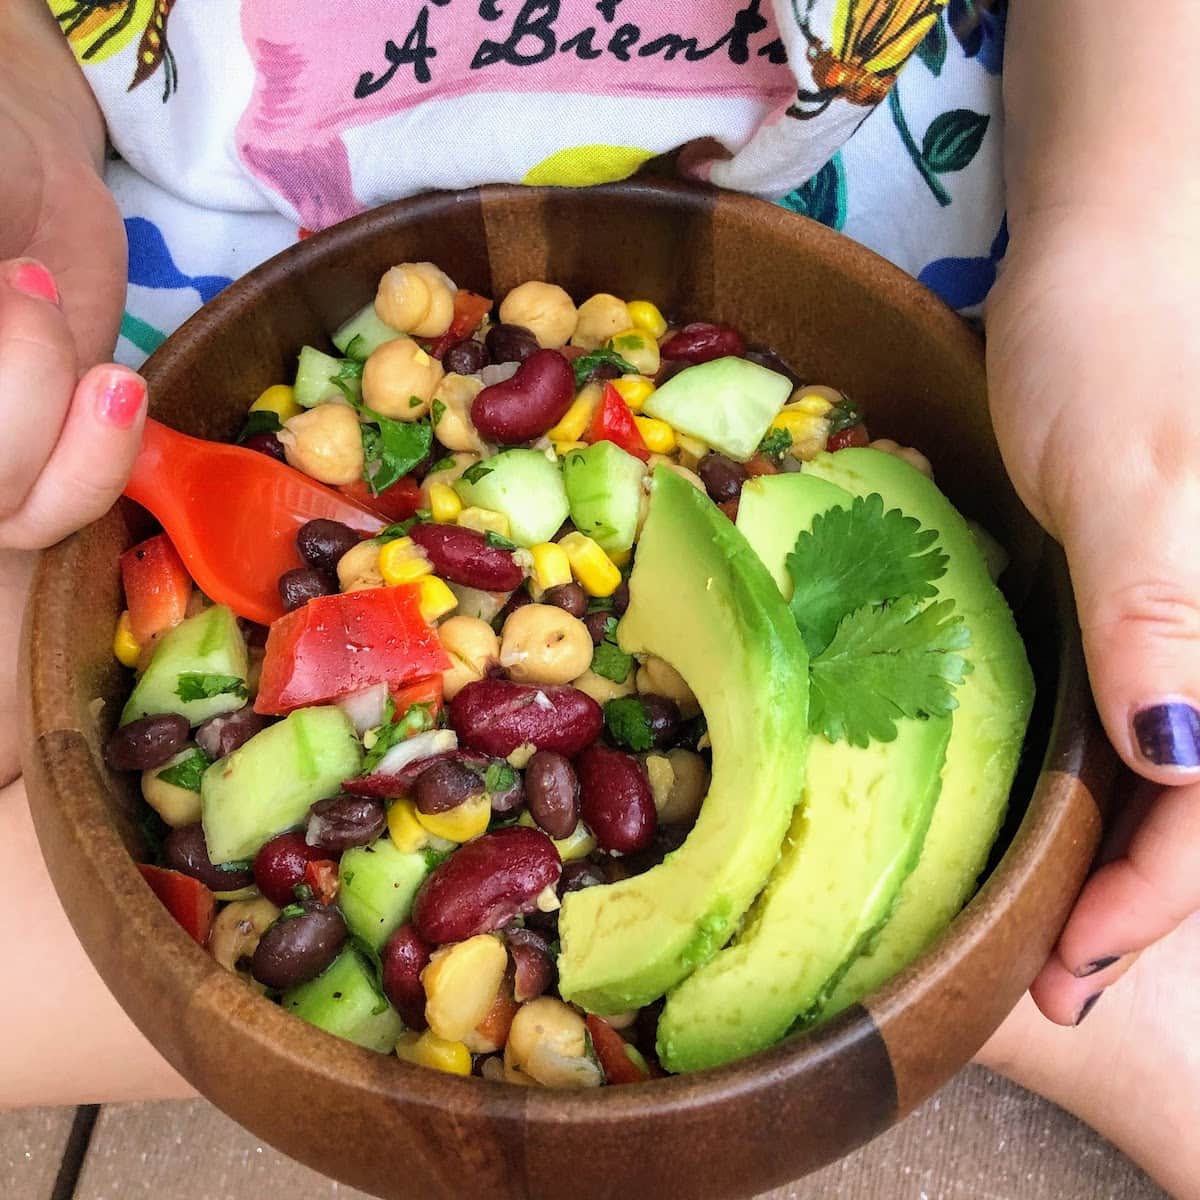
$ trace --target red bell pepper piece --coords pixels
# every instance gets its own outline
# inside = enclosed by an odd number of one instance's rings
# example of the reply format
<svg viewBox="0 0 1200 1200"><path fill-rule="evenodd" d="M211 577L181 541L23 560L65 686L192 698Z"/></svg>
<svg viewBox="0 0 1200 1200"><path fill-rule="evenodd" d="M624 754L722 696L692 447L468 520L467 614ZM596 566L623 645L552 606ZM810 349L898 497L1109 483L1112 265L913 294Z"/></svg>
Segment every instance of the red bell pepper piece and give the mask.
<svg viewBox="0 0 1200 1200"><path fill-rule="evenodd" d="M174 918L198 944L206 945L215 915L216 900L212 891L197 879L177 871L161 868L148 864L138 864L140 872L152 890Z"/></svg>
<svg viewBox="0 0 1200 1200"><path fill-rule="evenodd" d="M269 629L255 710L263 714L282 715L300 707L324 703L378 683L403 685L446 670L450 664L436 632L420 614L418 585L408 584L395 587L375 588L317 598L274 622Z"/></svg>
<svg viewBox="0 0 1200 1200"><path fill-rule="evenodd" d="M606 1021L594 1014L588 1014L586 1024L596 1055L609 1083L613 1085L644 1082L651 1076L629 1053L630 1047L616 1030Z"/></svg>
<svg viewBox="0 0 1200 1200"><path fill-rule="evenodd" d="M142 646L149 644L156 636L169 630L184 620L192 589L192 580L175 548L166 534L159 534L129 549L120 556L120 565L133 638Z"/></svg>
<svg viewBox="0 0 1200 1200"><path fill-rule="evenodd" d="M365 481L359 480L352 484L344 485L338 489L342 494L377 513L389 522L403 521L414 515L422 505L420 486L411 476L405 476L389 487L374 495Z"/></svg>
<svg viewBox="0 0 1200 1200"><path fill-rule="evenodd" d="M304 872L304 881L311 890L315 899L324 905L331 904L336 898L339 887L338 865L334 860L322 859L306 862Z"/></svg>
<svg viewBox="0 0 1200 1200"><path fill-rule="evenodd" d="M443 676L436 675L405 686L394 686L389 690L397 717L403 716L412 706L422 704L428 705L432 716L436 717L442 709L444 701Z"/></svg>
<svg viewBox="0 0 1200 1200"><path fill-rule="evenodd" d="M611 383L605 383L602 399L596 410L589 428L583 439L590 444L605 440L612 442L628 453L645 461L649 459L650 453L635 423L632 411Z"/></svg>
<svg viewBox="0 0 1200 1200"><path fill-rule="evenodd" d="M455 296L453 317L447 332L430 343L429 352L432 356L440 359L448 349L474 334L492 308L493 300L465 289L459 289Z"/></svg>
<svg viewBox="0 0 1200 1200"><path fill-rule="evenodd" d="M841 449L867 447L870 442L870 437L866 426L861 422L831 435L828 440L826 448L828 452L835 452Z"/></svg>

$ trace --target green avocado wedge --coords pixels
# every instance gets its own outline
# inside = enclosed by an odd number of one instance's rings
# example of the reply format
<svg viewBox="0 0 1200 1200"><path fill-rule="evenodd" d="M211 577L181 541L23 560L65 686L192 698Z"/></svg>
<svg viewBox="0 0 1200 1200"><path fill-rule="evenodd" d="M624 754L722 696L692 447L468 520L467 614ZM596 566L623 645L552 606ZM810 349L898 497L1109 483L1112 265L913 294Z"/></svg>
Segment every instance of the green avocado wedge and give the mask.
<svg viewBox="0 0 1200 1200"><path fill-rule="evenodd" d="M797 627L773 580L745 539L704 494L662 466L654 474L652 498L630 581L630 604L617 630L624 651L657 655L675 667L693 689L707 717L713 757L711 786L698 820L683 846L645 874L565 895L560 915L559 987L563 998L599 1014L622 1012L660 998L725 944L774 867L801 788L808 741L808 657Z"/></svg>
<svg viewBox="0 0 1200 1200"><path fill-rule="evenodd" d="M716 1066L768 1047L820 1007L857 956L888 918L905 879L916 864L937 798L951 719L899 721L896 740L859 747L812 736L801 804L795 812L781 858L735 940L670 993L658 1026L658 1049L662 1064L674 1073ZM794 587L785 564L800 532L810 528L815 516L837 506L849 508L853 498L844 490L813 476L784 474L753 479L743 487L737 524L788 598Z"/></svg>
<svg viewBox="0 0 1200 1200"><path fill-rule="evenodd" d="M804 471L857 495L881 494L887 508L898 508L940 534L938 545L950 557L946 573L937 583L940 597L953 598L970 631L971 645L967 653L974 667L956 694L958 702L943 770L941 793L918 865L905 882L895 909L873 948L851 967L821 1013L822 1020L857 1002L915 959L957 914L974 891L1004 817L1033 702L1034 682L1025 649L1006 601L989 576L987 565L965 520L932 481L902 460L877 450L856 448L818 456Z"/></svg>

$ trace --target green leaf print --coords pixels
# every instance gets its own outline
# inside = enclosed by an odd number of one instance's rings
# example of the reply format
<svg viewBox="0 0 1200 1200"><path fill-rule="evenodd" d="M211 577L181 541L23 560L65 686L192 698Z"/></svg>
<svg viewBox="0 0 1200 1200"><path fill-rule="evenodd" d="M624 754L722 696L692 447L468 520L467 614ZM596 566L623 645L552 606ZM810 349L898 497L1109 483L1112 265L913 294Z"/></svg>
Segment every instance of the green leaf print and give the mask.
<svg viewBox="0 0 1200 1200"><path fill-rule="evenodd" d="M847 204L846 175L839 152L801 187L795 189L780 200L781 205L836 230L841 230L845 223Z"/></svg>
<svg viewBox="0 0 1200 1200"><path fill-rule="evenodd" d="M922 156L931 168L940 174L961 171L969 165L979 150L991 118L967 109L957 109L939 115L929 126L923 139Z"/></svg>
<svg viewBox="0 0 1200 1200"><path fill-rule="evenodd" d="M947 55L948 43L944 22L939 17L917 48L916 55L926 66L935 77L940 76Z"/></svg>

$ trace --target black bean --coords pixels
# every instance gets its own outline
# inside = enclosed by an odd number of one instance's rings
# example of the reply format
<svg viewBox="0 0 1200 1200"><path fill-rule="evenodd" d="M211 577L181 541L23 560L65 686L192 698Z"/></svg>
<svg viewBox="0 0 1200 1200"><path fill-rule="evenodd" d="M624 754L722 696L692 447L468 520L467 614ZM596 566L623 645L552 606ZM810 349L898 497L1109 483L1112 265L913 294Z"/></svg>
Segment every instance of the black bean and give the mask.
<svg viewBox="0 0 1200 1200"><path fill-rule="evenodd" d="M186 718L177 714L160 714L145 717L122 726L109 737L104 752L107 763L113 770L130 771L142 771L163 765L181 748L188 738L190 727Z"/></svg>
<svg viewBox="0 0 1200 1200"><path fill-rule="evenodd" d="M500 323L490 327L485 339L486 347L493 363L498 364L509 362L522 363L540 349L535 335L523 326Z"/></svg>
<svg viewBox="0 0 1200 1200"><path fill-rule="evenodd" d="M743 355L744 358L788 378L793 388L800 387L801 379L793 369L773 350L769 347L760 345L752 345L747 347Z"/></svg>
<svg viewBox="0 0 1200 1200"><path fill-rule="evenodd" d="M661 695L647 693L640 695L639 699L645 713L649 730L655 747L662 748L670 745L681 723L681 715L678 705L671 699Z"/></svg>
<svg viewBox="0 0 1200 1200"><path fill-rule="evenodd" d="M374 798L356 796L341 796L317 802L310 807L306 832L306 843L336 855L349 849L371 843L381 834L386 825L386 812L382 803Z"/></svg>
<svg viewBox="0 0 1200 1200"><path fill-rule="evenodd" d="M208 853L202 825L197 823L172 829L164 839L162 852L165 866L193 877L215 892L231 892L247 887L255 882L251 868L225 870L212 862Z"/></svg>
<svg viewBox="0 0 1200 1200"><path fill-rule="evenodd" d="M743 465L723 455L716 453L709 453L699 460L697 472L711 499L717 504L738 499L742 488L748 477L748 473Z"/></svg>
<svg viewBox="0 0 1200 1200"><path fill-rule="evenodd" d="M342 556L359 543L361 539L359 534L343 523L328 519L315 519L307 522L300 528L296 536L296 543L298 550L309 566L330 574L335 573L338 561Z"/></svg>
<svg viewBox="0 0 1200 1200"><path fill-rule="evenodd" d="M250 704L232 713L217 715L202 723L195 732L195 741L210 759L218 759L234 752L267 726L268 721L266 717L256 712Z"/></svg>
<svg viewBox="0 0 1200 1200"><path fill-rule="evenodd" d="M289 612L301 607L314 598L335 594L338 590L338 586L333 577L322 571L309 567L295 568L281 575L278 582L278 588L281 601L285 610Z"/></svg>
<svg viewBox="0 0 1200 1200"><path fill-rule="evenodd" d="M557 890L560 897L570 892L604 884L605 878L601 868L596 864L585 859L564 863Z"/></svg>
<svg viewBox="0 0 1200 1200"><path fill-rule="evenodd" d="M442 364L445 372L468 375L477 373L490 363L490 357L487 347L479 341L469 338L450 347L442 356Z"/></svg>
<svg viewBox="0 0 1200 1200"><path fill-rule="evenodd" d="M264 933L252 957L250 966L252 977L267 987L282 990L297 986L314 978L333 962L346 940L348 931L337 907L322 905L315 901L308 901L299 906L303 910L297 915L283 915Z"/></svg>
<svg viewBox="0 0 1200 1200"><path fill-rule="evenodd" d="M574 831L579 821L580 803L580 788L578 779L568 759L559 753L543 750L535 753L527 765L525 772L525 784L528 810L536 822L552 839L564 839Z"/></svg>
<svg viewBox="0 0 1200 1200"><path fill-rule="evenodd" d="M672 746L699 751L699 744L707 732L707 721L702 713L680 723L673 736Z"/></svg>
<svg viewBox="0 0 1200 1200"><path fill-rule="evenodd" d="M416 806L421 813L432 814L448 811L457 807L474 795L479 795L484 789L484 784L477 773L455 760L445 759L434 763L417 777L413 789Z"/></svg>
<svg viewBox="0 0 1200 1200"><path fill-rule="evenodd" d="M593 644L598 645L604 640L609 621L615 619L616 614L609 610L597 610L586 614L583 618L584 624L592 638Z"/></svg>
<svg viewBox="0 0 1200 1200"><path fill-rule="evenodd" d="M286 462L286 456L284 448L276 434L265 432L253 435L245 440L242 444L245 449L252 450L266 455L281 462Z"/></svg>
<svg viewBox="0 0 1200 1200"><path fill-rule="evenodd" d="M543 595L542 603L558 607L575 617L581 620L587 612L588 602L587 594L579 584L573 582L548 589Z"/></svg>
<svg viewBox="0 0 1200 1200"><path fill-rule="evenodd" d="M614 613L618 616L623 615L627 609L630 601L629 587L627 581L623 580L617 587L613 593L611 599Z"/></svg>

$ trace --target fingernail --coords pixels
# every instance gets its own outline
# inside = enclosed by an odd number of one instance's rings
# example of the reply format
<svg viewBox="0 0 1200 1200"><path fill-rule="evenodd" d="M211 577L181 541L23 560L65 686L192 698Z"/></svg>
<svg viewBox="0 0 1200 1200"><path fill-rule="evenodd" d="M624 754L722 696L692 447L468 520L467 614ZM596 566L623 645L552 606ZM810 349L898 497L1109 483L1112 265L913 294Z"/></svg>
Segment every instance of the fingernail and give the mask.
<svg viewBox="0 0 1200 1200"><path fill-rule="evenodd" d="M35 260L27 259L18 261L10 270L8 276L8 282L15 289L27 295L46 300L58 305L60 301L59 293L52 274L45 266Z"/></svg>
<svg viewBox="0 0 1200 1200"><path fill-rule="evenodd" d="M1189 704L1181 702L1169 702L1142 709L1133 717L1133 728L1139 751L1153 765L1192 768L1200 766L1200 713Z"/></svg>
<svg viewBox="0 0 1200 1200"><path fill-rule="evenodd" d="M1073 972L1075 978L1086 978L1101 972L1121 960L1120 955L1102 957L1087 964Z"/></svg>
<svg viewBox="0 0 1200 1200"><path fill-rule="evenodd" d="M1102 995L1102 991L1094 994L1086 1000L1081 1009L1075 1023L1076 1026L1082 1023L1092 1010Z"/></svg>
<svg viewBox="0 0 1200 1200"><path fill-rule="evenodd" d="M97 400L97 413L102 421L119 429L128 429L134 424L146 402L146 382L139 376L126 372L114 373L102 388Z"/></svg>

